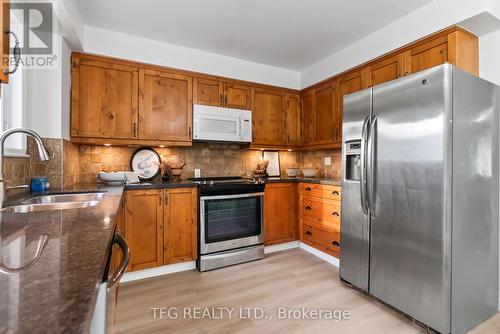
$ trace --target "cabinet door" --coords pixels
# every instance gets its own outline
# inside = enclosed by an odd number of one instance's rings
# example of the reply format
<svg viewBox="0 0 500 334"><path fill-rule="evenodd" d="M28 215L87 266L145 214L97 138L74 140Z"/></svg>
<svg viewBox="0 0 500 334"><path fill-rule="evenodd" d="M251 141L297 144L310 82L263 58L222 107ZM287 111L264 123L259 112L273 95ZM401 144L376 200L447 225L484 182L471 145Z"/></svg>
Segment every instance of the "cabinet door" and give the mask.
<svg viewBox="0 0 500 334"><path fill-rule="evenodd" d="M264 213L265 215L264 225L265 233L265 244L268 245L296 240L297 233L297 189L296 184L289 183L266 184L265 193Z"/></svg>
<svg viewBox="0 0 500 334"><path fill-rule="evenodd" d="M286 101L287 99L286 106L286 142L288 146L299 146L301 142L301 109L300 94L287 94Z"/></svg>
<svg viewBox="0 0 500 334"><path fill-rule="evenodd" d="M335 118L335 124L336 126L334 136L336 142L341 142L342 138L343 105L343 97L348 94L361 90L368 87L368 83L369 67L364 69L351 73L339 78L337 91L338 93L338 105L336 109Z"/></svg>
<svg viewBox="0 0 500 334"><path fill-rule="evenodd" d="M286 102L284 94L278 91L256 88L252 88L252 97L254 105L252 113L252 122L253 138L252 142L255 144L280 145L285 145L285 112L286 114L285 105Z"/></svg>
<svg viewBox="0 0 500 334"><path fill-rule="evenodd" d="M164 204L166 226L164 232L164 263L168 264L197 259L197 188L179 188L177 189L165 190L165 206Z"/></svg>
<svg viewBox="0 0 500 334"><path fill-rule="evenodd" d="M334 142L337 140L337 131L338 127L335 126L335 114L336 102L335 83L329 83L315 89L315 95L314 122L313 120L314 127L313 144L322 144Z"/></svg>
<svg viewBox="0 0 500 334"><path fill-rule="evenodd" d="M306 145L311 143L313 139L312 137L314 132L314 126L313 122L314 118L314 89L306 92L301 95L301 109L302 119L301 138L302 144Z"/></svg>
<svg viewBox="0 0 500 334"><path fill-rule="evenodd" d="M139 82L140 97L139 104L139 139L145 139L184 142L191 142L192 113L192 81L191 77L181 74L176 74L150 70L141 70Z"/></svg>
<svg viewBox="0 0 500 334"><path fill-rule="evenodd" d="M138 68L111 62L99 61L74 55L72 65L72 99L71 122L71 135L75 137L106 138L112 138L127 139L136 137L138 92Z"/></svg>
<svg viewBox="0 0 500 334"><path fill-rule="evenodd" d="M384 59L370 66L370 86L374 86L383 83L399 78L403 75L403 54L399 54L394 56Z"/></svg>
<svg viewBox="0 0 500 334"><path fill-rule="evenodd" d="M448 62L448 36L443 36L405 52L405 74L410 74L419 72Z"/></svg>
<svg viewBox="0 0 500 334"><path fill-rule="evenodd" d="M249 110L251 109L251 90L249 86L239 84L225 83L224 86L224 106L228 108L242 109Z"/></svg>
<svg viewBox="0 0 500 334"><path fill-rule="evenodd" d="M0 67L0 83L8 84L9 79L8 75L3 72L9 69L8 65L9 63L10 49L10 34L5 33L6 29L10 29L10 1L4 0L0 0L0 26L2 29L0 33L0 58L1 62Z"/></svg>
<svg viewBox="0 0 500 334"><path fill-rule="evenodd" d="M163 190L158 190L135 190L126 192L125 215L125 237L131 250L131 258L129 266L130 271L155 267L163 264L163 213L162 196Z"/></svg>
<svg viewBox="0 0 500 334"><path fill-rule="evenodd" d="M224 98L223 83L217 80L206 79L202 78L193 78L193 100L195 104L205 105L212 106L222 106Z"/></svg>

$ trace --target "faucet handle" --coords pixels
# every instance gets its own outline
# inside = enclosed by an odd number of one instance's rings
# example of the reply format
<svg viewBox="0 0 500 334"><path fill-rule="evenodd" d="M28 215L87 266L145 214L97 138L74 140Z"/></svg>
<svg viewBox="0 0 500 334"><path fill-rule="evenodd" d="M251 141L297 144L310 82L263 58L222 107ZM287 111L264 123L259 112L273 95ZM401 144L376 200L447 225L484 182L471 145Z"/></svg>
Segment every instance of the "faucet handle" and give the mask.
<svg viewBox="0 0 500 334"><path fill-rule="evenodd" d="M15 186L6 186L5 189L7 190L24 189L28 189L29 187L29 185L19 185Z"/></svg>

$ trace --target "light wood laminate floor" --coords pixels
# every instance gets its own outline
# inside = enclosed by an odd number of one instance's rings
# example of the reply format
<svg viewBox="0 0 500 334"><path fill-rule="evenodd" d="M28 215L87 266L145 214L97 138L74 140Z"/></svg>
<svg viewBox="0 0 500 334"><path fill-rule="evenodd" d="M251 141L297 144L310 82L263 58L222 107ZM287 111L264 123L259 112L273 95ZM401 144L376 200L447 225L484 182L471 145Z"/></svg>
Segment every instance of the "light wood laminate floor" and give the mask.
<svg viewBox="0 0 500 334"><path fill-rule="evenodd" d="M372 334L383 333L425 333L426 331L402 315L367 296L355 290L342 285L340 281L337 268L299 248L268 255L262 260L202 273L193 270L135 282L121 284L117 312L116 333L368 333ZM304 307L307 309L350 310L350 318L338 321L330 320L278 320L280 307L291 309ZM472 334L500 333L500 313L472 330ZM258 312L263 309L267 319L256 319L260 314L252 319L240 319L240 307L256 307ZM188 318L196 316L194 307L199 307L200 312L208 308L210 315L223 316L225 319L184 319L184 308ZM178 320L170 320L166 314L160 318L160 310L153 311L153 308L171 308L173 317L177 311ZM228 311L219 312L218 307L235 308L230 319ZM242 309L243 316L247 314L246 309Z"/></svg>

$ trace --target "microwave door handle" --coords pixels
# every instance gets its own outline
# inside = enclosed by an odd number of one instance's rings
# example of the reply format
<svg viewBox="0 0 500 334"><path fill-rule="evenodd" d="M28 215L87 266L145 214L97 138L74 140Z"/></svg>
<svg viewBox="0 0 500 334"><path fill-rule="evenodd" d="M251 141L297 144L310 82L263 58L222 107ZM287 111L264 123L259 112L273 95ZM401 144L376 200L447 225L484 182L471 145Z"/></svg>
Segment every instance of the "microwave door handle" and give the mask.
<svg viewBox="0 0 500 334"><path fill-rule="evenodd" d="M126 241L117 230L114 237L114 244L117 244L120 248L123 254L123 258L121 263L117 270L113 274L108 281L108 290L111 290L116 283L120 280L128 266L130 259L130 249Z"/></svg>

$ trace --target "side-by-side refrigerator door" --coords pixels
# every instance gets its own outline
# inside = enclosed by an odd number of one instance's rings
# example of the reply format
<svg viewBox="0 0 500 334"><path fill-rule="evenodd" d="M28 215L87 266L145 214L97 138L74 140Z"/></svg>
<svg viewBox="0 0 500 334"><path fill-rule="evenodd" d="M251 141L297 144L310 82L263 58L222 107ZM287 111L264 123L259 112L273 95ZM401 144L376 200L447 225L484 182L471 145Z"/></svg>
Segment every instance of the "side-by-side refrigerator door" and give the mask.
<svg viewBox="0 0 500 334"><path fill-rule="evenodd" d="M371 111L372 93L372 88L344 96L344 102L342 154L342 199L341 222L341 248L340 275L343 280L368 292L369 278L369 256L370 224L366 186L366 150Z"/></svg>
<svg viewBox="0 0 500 334"><path fill-rule="evenodd" d="M373 87L373 117L368 146L374 148L369 154L368 173L369 191L371 214L370 293L379 299L440 332L450 333L450 203L447 199L451 189L451 96L452 74L451 67L444 65L389 83Z"/></svg>

